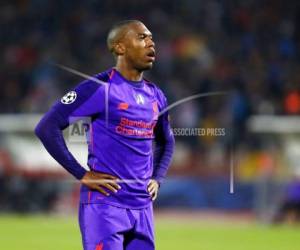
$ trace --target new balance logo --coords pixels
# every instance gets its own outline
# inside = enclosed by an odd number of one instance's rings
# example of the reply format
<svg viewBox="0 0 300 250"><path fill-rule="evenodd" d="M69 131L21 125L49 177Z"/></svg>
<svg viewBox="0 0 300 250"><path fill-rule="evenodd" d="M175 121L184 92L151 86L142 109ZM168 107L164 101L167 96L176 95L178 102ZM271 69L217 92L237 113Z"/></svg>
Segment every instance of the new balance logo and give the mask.
<svg viewBox="0 0 300 250"><path fill-rule="evenodd" d="M129 106L129 104L124 102L120 103L119 102L118 109L123 110L127 110Z"/></svg>

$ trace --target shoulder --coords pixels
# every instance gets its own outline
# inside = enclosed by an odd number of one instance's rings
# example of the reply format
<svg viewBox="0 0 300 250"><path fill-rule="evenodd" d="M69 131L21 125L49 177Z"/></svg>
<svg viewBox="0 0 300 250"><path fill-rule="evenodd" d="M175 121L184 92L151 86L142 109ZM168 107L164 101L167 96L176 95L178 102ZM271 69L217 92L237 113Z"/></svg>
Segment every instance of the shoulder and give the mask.
<svg viewBox="0 0 300 250"><path fill-rule="evenodd" d="M159 102L162 106L165 106L167 101L166 97L164 93L161 89L162 88L159 88L157 84L148 80L144 78L144 80L148 87L152 89L155 95Z"/></svg>
<svg viewBox="0 0 300 250"><path fill-rule="evenodd" d="M114 73L114 70L115 69L111 68L107 70L99 73L95 75L95 78L103 82L108 83L109 83L110 78L111 78Z"/></svg>
<svg viewBox="0 0 300 250"><path fill-rule="evenodd" d="M153 82L148 80L149 79L144 78L144 81L149 88L153 90L156 95L164 96L164 94L162 90L158 87L156 83Z"/></svg>
<svg viewBox="0 0 300 250"><path fill-rule="evenodd" d="M111 70L107 70L107 71L102 72L89 77L89 78L81 82L74 87L61 98L60 102L63 104L73 104L71 105L67 105L70 106L75 106L79 105L83 103L91 97L95 95L99 97L104 95L105 84L108 84L109 80L109 77Z"/></svg>
<svg viewBox="0 0 300 250"><path fill-rule="evenodd" d="M74 89L74 91L79 93L82 95L91 95L91 94L96 92L98 89L102 87L103 88L107 83L108 85L110 76L112 70L110 69L96 74L85 80L79 83Z"/></svg>

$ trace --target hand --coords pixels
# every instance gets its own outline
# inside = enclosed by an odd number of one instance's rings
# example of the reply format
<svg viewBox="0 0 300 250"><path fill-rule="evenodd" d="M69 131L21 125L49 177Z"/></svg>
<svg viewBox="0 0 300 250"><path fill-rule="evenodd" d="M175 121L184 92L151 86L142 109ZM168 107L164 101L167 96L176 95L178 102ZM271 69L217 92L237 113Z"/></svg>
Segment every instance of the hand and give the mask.
<svg viewBox="0 0 300 250"><path fill-rule="evenodd" d="M109 193L105 191L105 187L106 188L110 190L115 193L120 189L122 188L117 184L118 178L109 174L101 173L100 172L88 171L86 173L81 180L81 183L92 189L98 190L101 193L107 196L111 195Z"/></svg>
<svg viewBox="0 0 300 250"><path fill-rule="evenodd" d="M156 180L152 179L151 179L148 184L148 191L152 198L152 201L155 201L157 197L159 188L159 184Z"/></svg>

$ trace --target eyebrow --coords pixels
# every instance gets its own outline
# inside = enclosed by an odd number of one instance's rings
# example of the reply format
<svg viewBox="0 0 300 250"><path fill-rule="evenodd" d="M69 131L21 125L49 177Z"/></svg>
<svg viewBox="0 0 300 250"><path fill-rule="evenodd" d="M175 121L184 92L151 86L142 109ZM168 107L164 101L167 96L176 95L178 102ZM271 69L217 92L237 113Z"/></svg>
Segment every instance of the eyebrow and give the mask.
<svg viewBox="0 0 300 250"><path fill-rule="evenodd" d="M142 33L138 33L138 36L141 36L152 37L152 33L150 32L144 32Z"/></svg>

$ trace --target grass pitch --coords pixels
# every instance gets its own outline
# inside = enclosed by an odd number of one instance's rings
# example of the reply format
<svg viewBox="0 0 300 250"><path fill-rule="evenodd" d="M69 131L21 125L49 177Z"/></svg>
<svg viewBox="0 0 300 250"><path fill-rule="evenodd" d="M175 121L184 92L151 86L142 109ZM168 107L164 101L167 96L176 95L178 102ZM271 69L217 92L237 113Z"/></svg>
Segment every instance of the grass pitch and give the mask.
<svg viewBox="0 0 300 250"><path fill-rule="evenodd" d="M191 250L300 250L300 240L299 233L300 227L290 226L263 226L255 224L215 222L191 221L168 219L164 218L162 219L156 218L156 240L157 250L180 250L184 249ZM77 223L76 216L70 217L40 216L30 216L0 215L0 249L19 250L19 249L26 250L81 250L81 246L80 235Z"/></svg>

